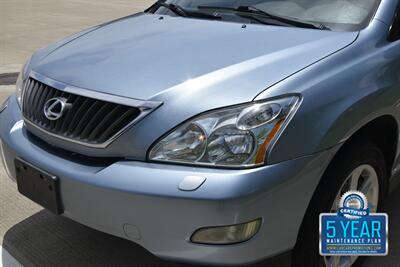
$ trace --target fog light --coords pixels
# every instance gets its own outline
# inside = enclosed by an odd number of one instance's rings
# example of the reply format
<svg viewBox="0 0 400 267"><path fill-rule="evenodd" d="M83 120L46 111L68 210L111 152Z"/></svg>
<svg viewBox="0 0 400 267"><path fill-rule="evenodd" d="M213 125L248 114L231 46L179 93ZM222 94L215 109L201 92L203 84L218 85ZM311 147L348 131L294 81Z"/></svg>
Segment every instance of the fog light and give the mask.
<svg viewBox="0 0 400 267"><path fill-rule="evenodd" d="M218 245L233 244L242 242L246 241L250 239L257 233L260 228L261 224L261 218L256 220L248 223L226 226L212 227L203 228L198 230L192 235L191 240L193 243Z"/></svg>

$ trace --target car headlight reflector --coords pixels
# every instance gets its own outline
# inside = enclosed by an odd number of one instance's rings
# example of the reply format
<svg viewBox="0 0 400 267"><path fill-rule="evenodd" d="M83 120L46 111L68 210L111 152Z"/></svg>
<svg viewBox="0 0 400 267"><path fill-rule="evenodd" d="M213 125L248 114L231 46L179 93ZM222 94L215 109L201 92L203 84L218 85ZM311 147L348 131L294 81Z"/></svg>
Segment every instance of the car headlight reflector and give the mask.
<svg viewBox="0 0 400 267"><path fill-rule="evenodd" d="M219 129L212 133L209 139L207 149L207 155L209 162L216 164L230 164L239 165L244 163L252 154L254 149L255 143L255 139L250 131L243 131L238 129L231 126L226 126Z"/></svg>
<svg viewBox="0 0 400 267"><path fill-rule="evenodd" d="M282 109L280 105L276 103L264 103L260 104L256 104L247 108L242 111L237 120L237 128L245 130L256 128L265 124L273 120L278 117Z"/></svg>
<svg viewBox="0 0 400 267"><path fill-rule="evenodd" d="M158 145L154 151L154 157L162 159L163 158L168 158L176 160L185 161L191 162L200 159L204 152L206 145L206 136L204 132L200 126L194 123L184 125L180 130L173 133L166 138Z"/></svg>
<svg viewBox="0 0 400 267"><path fill-rule="evenodd" d="M149 154L149 159L153 161L159 161L203 165L230 167L249 167L261 165L265 163L265 156L270 145L284 124L292 115L296 109L299 100L299 96L291 96L263 102L255 102L209 112L203 115L198 116L178 127L154 145Z"/></svg>

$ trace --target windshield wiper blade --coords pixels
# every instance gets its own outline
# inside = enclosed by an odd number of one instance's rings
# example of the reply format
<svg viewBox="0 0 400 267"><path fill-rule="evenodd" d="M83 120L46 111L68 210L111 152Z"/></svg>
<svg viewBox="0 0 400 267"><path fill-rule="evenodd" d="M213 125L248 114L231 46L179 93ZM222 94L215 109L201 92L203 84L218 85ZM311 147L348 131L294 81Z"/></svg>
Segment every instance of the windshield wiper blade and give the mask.
<svg viewBox="0 0 400 267"><path fill-rule="evenodd" d="M330 28L325 25L321 23L317 23L307 22L289 18L276 15L267 12L263 10L253 6L240 6L236 9L241 10L245 10L252 13L257 14L263 15L269 18L285 23L295 26L325 30L330 30Z"/></svg>
<svg viewBox="0 0 400 267"><path fill-rule="evenodd" d="M181 6L173 4L171 4L159 1L157 4L158 7L164 7L168 9L174 13L179 16L186 17L188 16L186 11Z"/></svg>
<svg viewBox="0 0 400 267"><path fill-rule="evenodd" d="M286 24L293 26L305 28L310 28L324 30L332 30L324 24L318 23L314 23L302 21L297 20L272 14L253 6L248 6L230 7L208 6L204 6L199 6L196 8L200 9L223 10L234 11L232 12L246 13L251 15L255 15L265 17L269 19L275 20L280 22ZM258 21L263 23L263 21L256 19Z"/></svg>
<svg viewBox="0 0 400 267"><path fill-rule="evenodd" d="M159 7L164 7L170 10L177 15L183 17L192 17L210 19L221 19L221 17L215 15L199 12L188 10L184 8L181 6L174 4L166 3L162 1L159 1L155 4Z"/></svg>

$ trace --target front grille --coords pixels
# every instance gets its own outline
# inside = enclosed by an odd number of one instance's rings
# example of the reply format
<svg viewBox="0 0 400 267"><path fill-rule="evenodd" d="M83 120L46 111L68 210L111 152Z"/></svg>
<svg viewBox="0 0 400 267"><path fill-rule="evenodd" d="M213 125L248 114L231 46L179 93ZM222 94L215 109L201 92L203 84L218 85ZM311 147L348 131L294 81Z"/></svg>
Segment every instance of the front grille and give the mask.
<svg viewBox="0 0 400 267"><path fill-rule="evenodd" d="M140 115L140 109L136 107L132 107L91 98L70 93L53 88L32 78L26 82L24 93L23 104L23 114L25 119L36 126L54 135L82 143L93 145L103 144L112 139L124 129ZM45 116L44 109L46 102L53 98L64 98L69 105L69 107L59 119L55 120L50 120Z"/></svg>

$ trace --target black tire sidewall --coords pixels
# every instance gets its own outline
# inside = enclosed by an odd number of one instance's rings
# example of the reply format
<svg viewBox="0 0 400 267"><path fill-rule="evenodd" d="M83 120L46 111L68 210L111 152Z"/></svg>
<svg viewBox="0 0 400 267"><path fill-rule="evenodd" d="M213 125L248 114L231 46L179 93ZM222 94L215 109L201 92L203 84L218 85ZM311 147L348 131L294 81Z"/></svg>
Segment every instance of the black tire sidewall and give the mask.
<svg viewBox="0 0 400 267"><path fill-rule="evenodd" d="M370 142L362 140L349 144L337 154L327 169L320 182L311 201L300 230L296 246L293 255L293 266L298 267L302 266L313 267L320 267L324 266L323 259L319 254L319 214L329 212L332 205L337 195L343 184L352 171L358 167L365 164L369 165L373 167L378 176L380 188L379 193L379 198L378 209L382 208L384 200L387 194L387 170L385 161L382 153L377 146ZM363 258L360 258L353 267L359 265Z"/></svg>

